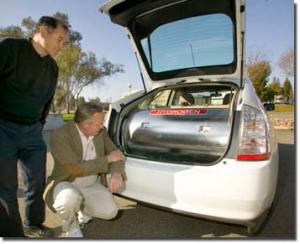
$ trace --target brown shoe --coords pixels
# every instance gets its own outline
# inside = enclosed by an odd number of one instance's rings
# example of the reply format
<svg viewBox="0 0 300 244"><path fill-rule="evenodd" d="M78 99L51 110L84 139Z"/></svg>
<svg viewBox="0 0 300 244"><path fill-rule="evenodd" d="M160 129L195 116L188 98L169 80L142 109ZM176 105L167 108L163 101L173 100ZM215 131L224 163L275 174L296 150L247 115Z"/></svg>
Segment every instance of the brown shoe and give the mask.
<svg viewBox="0 0 300 244"><path fill-rule="evenodd" d="M24 233L27 237L44 238L49 238L54 237L54 231L47 227L47 226L40 224L42 225L34 226L29 226L23 225Z"/></svg>

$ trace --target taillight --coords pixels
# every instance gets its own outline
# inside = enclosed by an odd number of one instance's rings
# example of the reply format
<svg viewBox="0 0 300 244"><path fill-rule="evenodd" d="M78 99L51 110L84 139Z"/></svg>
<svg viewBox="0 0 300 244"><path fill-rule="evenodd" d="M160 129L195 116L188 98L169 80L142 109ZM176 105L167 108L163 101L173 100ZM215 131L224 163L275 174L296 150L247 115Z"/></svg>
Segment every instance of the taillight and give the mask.
<svg viewBox="0 0 300 244"><path fill-rule="evenodd" d="M237 160L245 160L249 161L258 160L265 160L270 158L270 140L269 129L266 115L261 111L255 108L248 105L244 105L242 111L241 126L241 130Z"/></svg>

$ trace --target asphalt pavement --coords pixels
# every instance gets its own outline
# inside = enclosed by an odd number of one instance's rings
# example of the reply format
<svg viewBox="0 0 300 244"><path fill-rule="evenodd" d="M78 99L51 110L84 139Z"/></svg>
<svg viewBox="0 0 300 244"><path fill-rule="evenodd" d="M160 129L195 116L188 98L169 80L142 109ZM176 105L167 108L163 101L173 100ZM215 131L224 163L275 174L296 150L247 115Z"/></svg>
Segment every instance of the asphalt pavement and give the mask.
<svg viewBox="0 0 300 244"><path fill-rule="evenodd" d="M270 118L273 119L294 119L295 115L294 112L279 112L269 111L267 112Z"/></svg>
<svg viewBox="0 0 300 244"><path fill-rule="evenodd" d="M235 225L220 223L203 219L191 217L155 208L140 204L132 205L127 209L122 210L118 219L111 221L107 221L95 219L85 227L84 232L86 238L95 239L129 239L154 240L158 239L167 240L172 239L181 240L221 238L232 238L258 240L294 240L296 237L295 184L296 186L294 131L290 130L275 130L279 148L279 170L277 191L275 197L272 209L266 222L261 232L253 236L249 235L245 227Z"/></svg>
<svg viewBox="0 0 300 244"><path fill-rule="evenodd" d="M119 214L116 219L108 221L99 219L94 219L84 227L83 232L86 239L117 240L171 240L180 240L222 238L261 239L279 239L292 240L296 238L296 229L295 192L296 178L294 130L276 130L275 132L279 147L279 168L278 185L273 207L265 226L261 232L254 236L249 236L245 227L215 222L183 215L155 208L122 198L117 196L115 197L120 209ZM45 224L50 227L55 231L55 238L60 238L64 236L61 230L61 220L47 208L46 215L46 220ZM21 215L24 216L23 185L20 179L19 190L19 202ZM47 169L47 174L49 174L53 166L53 160L49 152L48 154Z"/></svg>

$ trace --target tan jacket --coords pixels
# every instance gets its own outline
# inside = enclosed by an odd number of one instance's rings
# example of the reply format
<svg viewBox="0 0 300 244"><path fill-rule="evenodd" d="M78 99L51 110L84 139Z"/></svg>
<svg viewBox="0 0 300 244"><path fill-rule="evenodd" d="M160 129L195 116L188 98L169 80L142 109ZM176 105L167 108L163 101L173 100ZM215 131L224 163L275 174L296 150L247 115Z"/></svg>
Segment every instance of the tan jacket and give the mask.
<svg viewBox="0 0 300 244"><path fill-rule="evenodd" d="M125 167L124 162L118 162L108 163L106 155L107 155L112 151L117 149L109 137L106 129L102 130L98 135L94 136L93 140L95 147L97 156L96 159L90 160L83 160L83 147L79 133L74 122L69 122L69 123L53 131L50 137L50 147L51 153L54 159L54 167L51 175L48 177L44 194L45 202L51 210L55 212L54 208L52 207L53 203L53 190L56 185L62 181L72 181L77 177L92 175L102 174L102 181L103 179L103 173L120 173L123 175L123 179L126 179L124 169Z"/></svg>

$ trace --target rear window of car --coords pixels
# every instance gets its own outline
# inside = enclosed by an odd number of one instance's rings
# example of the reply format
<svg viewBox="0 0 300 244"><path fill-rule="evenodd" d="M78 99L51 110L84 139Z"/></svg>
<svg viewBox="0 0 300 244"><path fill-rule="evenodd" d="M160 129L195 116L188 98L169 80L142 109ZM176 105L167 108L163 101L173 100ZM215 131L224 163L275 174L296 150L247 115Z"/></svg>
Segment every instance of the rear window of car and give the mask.
<svg viewBox="0 0 300 244"><path fill-rule="evenodd" d="M141 40L141 45L149 66L151 70L155 73L191 68L213 66L227 65L234 62L234 36L233 31L234 27L230 17L224 14L210 14L208 15L193 17L175 21L158 27L149 35Z"/></svg>
<svg viewBox="0 0 300 244"><path fill-rule="evenodd" d="M177 108L192 107L215 108L229 108L231 101L235 92L228 87L224 87L195 87L187 88L185 87L181 88L167 89L160 91L151 97L147 99L140 104L139 108L142 109L168 108Z"/></svg>

